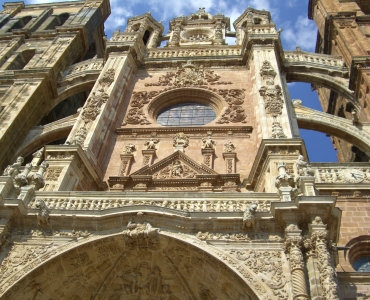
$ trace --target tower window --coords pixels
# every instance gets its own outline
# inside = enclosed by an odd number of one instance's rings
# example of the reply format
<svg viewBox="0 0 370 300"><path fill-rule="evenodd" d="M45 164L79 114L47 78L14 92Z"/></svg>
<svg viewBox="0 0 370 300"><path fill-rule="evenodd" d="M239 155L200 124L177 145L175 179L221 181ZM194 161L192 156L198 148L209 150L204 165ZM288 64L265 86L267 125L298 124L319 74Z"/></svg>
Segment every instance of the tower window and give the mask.
<svg viewBox="0 0 370 300"><path fill-rule="evenodd" d="M216 118L216 114L214 110L210 107L206 105L202 104L192 103L184 103L178 104L165 109L159 114L157 118L157 122L161 125L168 126L197 126L204 125L211 122Z"/></svg>
<svg viewBox="0 0 370 300"><path fill-rule="evenodd" d="M143 36L143 39L144 45L147 45L150 35L151 34L150 31L146 30Z"/></svg>

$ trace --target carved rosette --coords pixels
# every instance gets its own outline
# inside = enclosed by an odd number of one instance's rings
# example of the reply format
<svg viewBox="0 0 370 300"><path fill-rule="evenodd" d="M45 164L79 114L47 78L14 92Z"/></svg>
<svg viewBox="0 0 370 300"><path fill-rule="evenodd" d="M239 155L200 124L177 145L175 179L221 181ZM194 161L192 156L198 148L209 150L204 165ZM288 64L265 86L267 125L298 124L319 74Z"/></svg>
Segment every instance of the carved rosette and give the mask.
<svg viewBox="0 0 370 300"><path fill-rule="evenodd" d="M284 243L284 249L287 254L289 258L292 279L293 291L294 295L294 299L309 299L306 283L305 274L305 270L304 259L302 251L303 247L303 238L300 236L287 236Z"/></svg>
<svg viewBox="0 0 370 300"><path fill-rule="evenodd" d="M332 265L331 258L328 248L328 234L327 230L320 230L316 231L313 231L310 236L311 243L310 246L312 246L316 255L318 259L318 267L320 274L320 279L323 290L324 299L339 300L338 285L336 275L336 271Z"/></svg>

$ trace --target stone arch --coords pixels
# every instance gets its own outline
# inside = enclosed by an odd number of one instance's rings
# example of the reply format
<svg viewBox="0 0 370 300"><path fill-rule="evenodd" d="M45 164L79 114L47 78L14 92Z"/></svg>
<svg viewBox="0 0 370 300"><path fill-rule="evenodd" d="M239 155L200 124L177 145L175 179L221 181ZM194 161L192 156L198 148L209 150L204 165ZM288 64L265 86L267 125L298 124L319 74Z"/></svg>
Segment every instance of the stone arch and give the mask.
<svg viewBox="0 0 370 300"><path fill-rule="evenodd" d="M308 72L304 72L287 72L286 78L288 82L304 82L322 86L331 90L332 90L345 98L352 103L357 110L361 112L361 107L360 105L354 96L354 93L348 88L337 78L337 80L331 76L319 73L307 71Z"/></svg>
<svg viewBox="0 0 370 300"><path fill-rule="evenodd" d="M356 146L369 156L370 154L370 125L361 123L355 126L352 121L308 108L301 105L301 101L297 100L293 102L295 108L295 112L298 124L300 128L318 131L338 137Z"/></svg>
<svg viewBox="0 0 370 300"><path fill-rule="evenodd" d="M33 126L20 146L12 158L20 156L25 157L30 154L33 153L45 145L49 144L52 142L57 141L63 138L67 138L73 126L76 121L78 114L76 114L49 124L42 126Z"/></svg>
<svg viewBox="0 0 370 300"><path fill-rule="evenodd" d="M212 299L216 296L222 299L239 299L252 300L266 298L275 299L274 294L266 289L264 284L257 276L229 261L227 265L217 257L222 256L205 243L187 240L184 236L166 232L159 232L151 227L148 231L135 232L128 230L108 236L93 236L77 241L70 241L68 245L58 246L46 242L33 252L21 251L17 252L18 247L13 248L13 256L9 256L7 262L11 270L3 267L4 275L0 291L1 299L26 299L38 296L43 299L58 297L58 299L122 299L113 297L120 295L137 296L143 295L159 297L154 299ZM25 256L30 252L37 254L34 260L24 261ZM11 268L18 262L25 263L24 268Z"/></svg>

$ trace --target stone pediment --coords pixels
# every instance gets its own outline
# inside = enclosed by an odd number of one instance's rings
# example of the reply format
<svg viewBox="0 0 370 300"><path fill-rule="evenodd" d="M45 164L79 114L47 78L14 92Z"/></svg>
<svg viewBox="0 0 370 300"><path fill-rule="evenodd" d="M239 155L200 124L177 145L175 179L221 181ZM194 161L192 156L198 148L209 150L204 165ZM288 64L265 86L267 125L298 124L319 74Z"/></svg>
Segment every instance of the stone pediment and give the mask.
<svg viewBox="0 0 370 300"><path fill-rule="evenodd" d="M150 175L152 178L152 180L159 180L163 179L167 180L171 179L175 180L184 179L194 179L200 175L219 175L214 170L202 164L199 164L182 152L177 150L176 152L156 163L151 166L146 166L131 174L134 179L137 176Z"/></svg>

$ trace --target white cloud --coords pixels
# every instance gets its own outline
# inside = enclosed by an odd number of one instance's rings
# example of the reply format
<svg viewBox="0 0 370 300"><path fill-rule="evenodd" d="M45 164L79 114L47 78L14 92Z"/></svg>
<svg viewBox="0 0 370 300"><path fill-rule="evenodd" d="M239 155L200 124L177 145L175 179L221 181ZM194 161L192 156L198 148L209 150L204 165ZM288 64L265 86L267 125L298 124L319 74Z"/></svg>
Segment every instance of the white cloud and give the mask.
<svg viewBox="0 0 370 300"><path fill-rule="evenodd" d="M297 19L292 27L290 23L286 23L283 28L284 28L282 34L282 38L288 48L289 49L293 49L297 46L300 46L302 50L310 51L314 51L315 47L317 34L317 30L316 26L314 22L301 15Z"/></svg>

